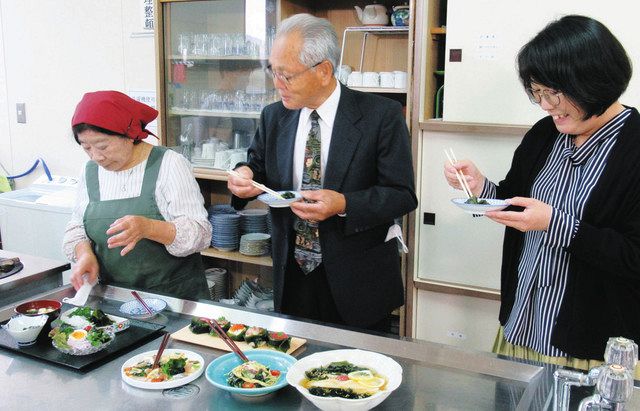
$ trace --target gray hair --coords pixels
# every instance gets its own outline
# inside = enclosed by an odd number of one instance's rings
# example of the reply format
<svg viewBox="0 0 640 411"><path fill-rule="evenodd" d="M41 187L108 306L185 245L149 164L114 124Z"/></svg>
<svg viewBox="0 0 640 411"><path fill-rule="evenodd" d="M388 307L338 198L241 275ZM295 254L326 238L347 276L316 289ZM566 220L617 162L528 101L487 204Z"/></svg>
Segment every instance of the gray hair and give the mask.
<svg viewBox="0 0 640 411"><path fill-rule="evenodd" d="M309 14L304 13L294 15L281 21L277 33L277 37L293 33L299 33L303 39L302 49L299 56L300 63L310 67L324 60L329 60L333 67L334 72L337 70L340 54L337 35L333 27L329 21Z"/></svg>

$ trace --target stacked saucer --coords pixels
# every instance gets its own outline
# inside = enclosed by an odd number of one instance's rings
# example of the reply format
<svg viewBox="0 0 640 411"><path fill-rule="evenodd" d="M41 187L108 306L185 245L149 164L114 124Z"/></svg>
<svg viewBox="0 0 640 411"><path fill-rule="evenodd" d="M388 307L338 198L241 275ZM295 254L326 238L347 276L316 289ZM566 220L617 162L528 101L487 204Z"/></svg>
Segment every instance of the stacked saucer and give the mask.
<svg viewBox="0 0 640 411"><path fill-rule="evenodd" d="M268 211L263 209L247 209L237 212L241 216L240 223L240 228L241 234L252 233L267 233L267 219Z"/></svg>
<svg viewBox="0 0 640 411"><path fill-rule="evenodd" d="M270 251L270 240L271 236L269 234L261 233L249 233L241 236L240 241L240 247L239 249L240 253L249 256L258 256L266 254Z"/></svg>
<svg viewBox="0 0 640 411"><path fill-rule="evenodd" d="M205 270L205 274L207 281L211 300L218 301L227 297L227 286L228 272L225 268L213 267Z"/></svg>
<svg viewBox="0 0 640 411"><path fill-rule="evenodd" d="M269 288L264 288L254 281L245 280L241 284L239 288L235 291L233 300L237 301L237 305L243 306L254 309L266 311L274 311L273 290Z"/></svg>
<svg viewBox="0 0 640 411"><path fill-rule="evenodd" d="M209 206L208 211L209 216L216 214L236 214L236 210L230 205L228 204L213 204Z"/></svg>
<svg viewBox="0 0 640 411"><path fill-rule="evenodd" d="M237 214L214 214L209 218L212 225L212 240L211 245L215 248L222 251L231 251L237 249L239 244L239 228L240 216Z"/></svg>

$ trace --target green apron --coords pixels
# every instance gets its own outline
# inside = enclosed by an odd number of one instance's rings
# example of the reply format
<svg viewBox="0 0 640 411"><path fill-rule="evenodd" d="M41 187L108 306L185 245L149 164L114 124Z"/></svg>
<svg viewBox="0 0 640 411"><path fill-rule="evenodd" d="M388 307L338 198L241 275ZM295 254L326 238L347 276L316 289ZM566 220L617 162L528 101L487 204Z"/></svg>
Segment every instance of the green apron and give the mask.
<svg viewBox="0 0 640 411"><path fill-rule="evenodd" d="M91 241L100 266L100 282L122 287L150 291L184 299L195 300L208 297L207 286L201 255L196 253L186 257L176 257L167 252L163 244L146 239L140 240L132 250L124 256L120 255L122 247L110 249L106 246L108 237L106 232L115 220L126 215L136 215L158 220L164 221L155 199L155 188L160 167L166 148L154 146L150 152L146 167L140 197L101 201L98 174L98 165L92 161L88 162L86 168L86 180L89 202L84 215L84 224L86 232Z"/></svg>

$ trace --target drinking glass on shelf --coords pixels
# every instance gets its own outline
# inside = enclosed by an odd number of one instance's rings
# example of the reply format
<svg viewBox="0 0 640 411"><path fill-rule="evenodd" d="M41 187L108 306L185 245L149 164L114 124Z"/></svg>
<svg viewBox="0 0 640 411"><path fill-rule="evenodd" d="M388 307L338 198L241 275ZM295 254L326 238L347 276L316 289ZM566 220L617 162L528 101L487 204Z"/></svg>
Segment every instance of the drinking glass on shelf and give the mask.
<svg viewBox="0 0 640 411"><path fill-rule="evenodd" d="M245 55L245 38L244 34L240 33L234 33L233 36L233 54L238 56Z"/></svg>
<svg viewBox="0 0 640 411"><path fill-rule="evenodd" d="M235 111L240 112L246 111L245 110L246 100L245 102L246 95L244 91L242 90L237 90L235 93L235 102L234 100L235 106Z"/></svg>
<svg viewBox="0 0 640 411"><path fill-rule="evenodd" d="M181 56L185 56L189 53L192 34L187 32L183 33L180 33L179 35L177 51Z"/></svg>
<svg viewBox="0 0 640 411"><path fill-rule="evenodd" d="M224 54L225 56L229 56L233 55L234 51L234 40L231 34L227 33L223 33L224 47Z"/></svg>

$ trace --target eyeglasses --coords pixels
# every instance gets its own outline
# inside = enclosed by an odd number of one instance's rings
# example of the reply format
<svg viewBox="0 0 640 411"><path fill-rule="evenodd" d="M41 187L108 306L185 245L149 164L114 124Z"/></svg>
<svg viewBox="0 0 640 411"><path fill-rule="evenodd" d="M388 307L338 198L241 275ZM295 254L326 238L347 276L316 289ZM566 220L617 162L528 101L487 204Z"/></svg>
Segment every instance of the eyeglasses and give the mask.
<svg viewBox="0 0 640 411"><path fill-rule="evenodd" d="M560 104L560 98L563 94L562 92L553 90L534 90L530 88L525 88L526 92L530 100L534 104L541 104L542 98L544 98L546 102L553 106L556 106Z"/></svg>
<svg viewBox="0 0 640 411"><path fill-rule="evenodd" d="M286 76L279 72L274 71L270 64L265 68L265 72L273 77L274 80L277 79L284 83L286 86L290 85L293 80L299 76L321 64L324 60L311 66L300 72L290 75Z"/></svg>

